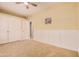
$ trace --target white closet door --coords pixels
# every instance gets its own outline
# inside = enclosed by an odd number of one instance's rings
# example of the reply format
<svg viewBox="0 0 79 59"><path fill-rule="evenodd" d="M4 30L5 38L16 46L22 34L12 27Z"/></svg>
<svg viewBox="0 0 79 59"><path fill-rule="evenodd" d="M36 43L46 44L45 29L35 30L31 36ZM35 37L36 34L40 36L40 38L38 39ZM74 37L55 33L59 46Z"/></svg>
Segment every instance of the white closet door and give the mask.
<svg viewBox="0 0 79 59"><path fill-rule="evenodd" d="M27 39L31 38L29 37L30 35L29 23L27 20L23 20L21 24L22 26L22 36L23 40Z"/></svg>
<svg viewBox="0 0 79 59"><path fill-rule="evenodd" d="M0 17L0 44L5 43L9 42L8 41L8 20L3 17Z"/></svg>
<svg viewBox="0 0 79 59"><path fill-rule="evenodd" d="M9 22L9 31L10 29L9 36L9 42L20 40L22 40L21 31L21 20L17 19L11 19Z"/></svg>

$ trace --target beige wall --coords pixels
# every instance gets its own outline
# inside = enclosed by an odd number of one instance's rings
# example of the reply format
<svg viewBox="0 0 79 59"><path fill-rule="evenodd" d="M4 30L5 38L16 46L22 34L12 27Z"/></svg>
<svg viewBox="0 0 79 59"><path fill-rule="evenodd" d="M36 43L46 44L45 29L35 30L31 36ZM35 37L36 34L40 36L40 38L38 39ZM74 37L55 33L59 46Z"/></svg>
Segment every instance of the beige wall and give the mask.
<svg viewBox="0 0 79 59"><path fill-rule="evenodd" d="M79 16L78 18L79 14L79 10L78 12L79 8L78 7L79 3L60 3L62 4L58 4L53 7L53 5L50 9L49 7L49 10L45 10L42 12L37 13L39 14L33 15L31 19L33 20L34 32L34 38L37 38L34 40L36 40L50 44L58 46L64 48L77 51L79 46L79 39L78 41L79 37L79 30L76 29L79 29ZM46 17L50 17L48 16L52 17L53 21L53 24L44 24L44 20ZM50 30L47 30L48 29Z"/></svg>
<svg viewBox="0 0 79 59"><path fill-rule="evenodd" d="M35 15L32 15L34 16L30 19L32 19L34 24L33 23L34 27L34 28L41 29L77 29L77 3L61 3L63 4L58 4L48 10L46 10ZM44 20L46 17L50 17L48 16L52 17L53 23L54 24L44 24Z"/></svg>

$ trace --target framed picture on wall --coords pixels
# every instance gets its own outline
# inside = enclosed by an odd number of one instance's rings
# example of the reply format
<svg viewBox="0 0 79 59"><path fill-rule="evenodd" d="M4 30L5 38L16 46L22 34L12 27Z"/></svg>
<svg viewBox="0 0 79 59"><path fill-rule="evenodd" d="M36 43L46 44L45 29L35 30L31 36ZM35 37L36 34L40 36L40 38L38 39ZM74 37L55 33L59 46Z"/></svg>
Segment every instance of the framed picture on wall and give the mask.
<svg viewBox="0 0 79 59"><path fill-rule="evenodd" d="M52 24L52 18L51 17L47 17L46 19L45 17L45 24Z"/></svg>

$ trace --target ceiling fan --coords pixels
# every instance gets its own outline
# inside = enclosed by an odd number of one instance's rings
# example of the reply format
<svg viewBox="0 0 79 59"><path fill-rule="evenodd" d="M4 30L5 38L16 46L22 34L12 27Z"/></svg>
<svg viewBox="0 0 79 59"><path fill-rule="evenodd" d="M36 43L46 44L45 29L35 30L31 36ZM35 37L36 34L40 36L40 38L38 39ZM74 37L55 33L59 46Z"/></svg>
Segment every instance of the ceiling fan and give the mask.
<svg viewBox="0 0 79 59"><path fill-rule="evenodd" d="M16 4L25 4L27 9L29 9L29 5L31 5L35 7L37 7L37 4L36 4L32 2L16 2Z"/></svg>

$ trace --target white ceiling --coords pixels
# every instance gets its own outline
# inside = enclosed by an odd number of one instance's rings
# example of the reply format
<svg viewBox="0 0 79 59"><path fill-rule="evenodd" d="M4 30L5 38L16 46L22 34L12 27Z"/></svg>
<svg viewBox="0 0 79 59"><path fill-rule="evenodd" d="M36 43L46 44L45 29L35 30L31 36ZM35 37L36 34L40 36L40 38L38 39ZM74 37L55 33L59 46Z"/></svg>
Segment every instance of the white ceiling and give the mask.
<svg viewBox="0 0 79 59"><path fill-rule="evenodd" d="M47 2L34 2L39 6L35 7L31 5L29 5L29 9L26 9L25 5L23 4L17 4L14 2L0 2L0 9L13 13L17 13L16 14L24 16L31 15L40 11L43 11L47 9L47 8L51 8L51 7L56 5L54 4L58 4L54 2L55 3Z"/></svg>

